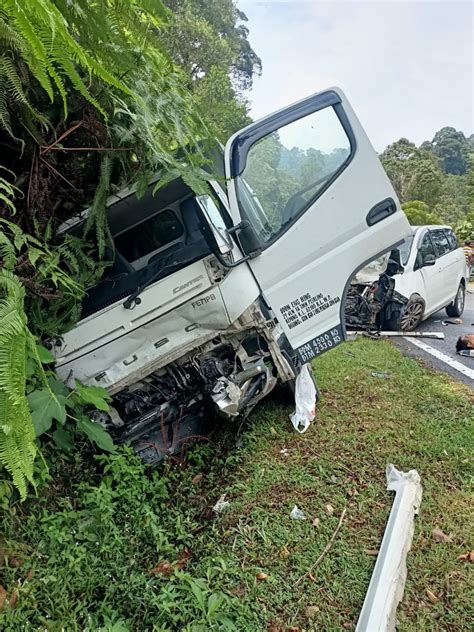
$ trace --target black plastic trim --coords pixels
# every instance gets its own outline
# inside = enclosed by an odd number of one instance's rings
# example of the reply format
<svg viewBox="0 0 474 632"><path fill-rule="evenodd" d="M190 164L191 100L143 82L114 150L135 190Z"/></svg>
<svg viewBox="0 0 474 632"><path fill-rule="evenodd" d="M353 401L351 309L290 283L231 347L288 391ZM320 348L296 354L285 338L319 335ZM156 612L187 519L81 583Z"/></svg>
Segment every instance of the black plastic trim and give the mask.
<svg viewBox="0 0 474 632"><path fill-rule="evenodd" d="M395 201L391 198L386 198L386 199L376 204L369 212L366 217L366 221L368 226L370 227L394 214L397 209Z"/></svg>

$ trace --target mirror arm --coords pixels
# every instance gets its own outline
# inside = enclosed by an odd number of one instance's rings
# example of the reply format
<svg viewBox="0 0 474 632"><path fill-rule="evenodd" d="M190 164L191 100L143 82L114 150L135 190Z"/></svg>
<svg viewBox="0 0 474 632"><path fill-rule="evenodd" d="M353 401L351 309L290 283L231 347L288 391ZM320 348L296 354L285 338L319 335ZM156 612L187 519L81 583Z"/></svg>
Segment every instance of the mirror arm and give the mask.
<svg viewBox="0 0 474 632"><path fill-rule="evenodd" d="M255 257L256 254L247 255L240 259L235 262L230 262L226 260L220 252L212 252L221 265L226 268L230 269L234 268L247 261Z"/></svg>

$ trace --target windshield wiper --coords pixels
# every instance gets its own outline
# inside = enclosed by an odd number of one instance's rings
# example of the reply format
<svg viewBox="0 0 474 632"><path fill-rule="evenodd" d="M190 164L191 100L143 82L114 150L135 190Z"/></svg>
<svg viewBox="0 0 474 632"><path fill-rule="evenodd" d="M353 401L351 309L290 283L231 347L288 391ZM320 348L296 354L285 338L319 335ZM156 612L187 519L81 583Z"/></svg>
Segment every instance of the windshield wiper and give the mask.
<svg viewBox="0 0 474 632"><path fill-rule="evenodd" d="M137 305L141 303L139 296L142 292L160 276L162 272L162 268L160 270L133 291L123 303L124 308L129 309L133 309Z"/></svg>

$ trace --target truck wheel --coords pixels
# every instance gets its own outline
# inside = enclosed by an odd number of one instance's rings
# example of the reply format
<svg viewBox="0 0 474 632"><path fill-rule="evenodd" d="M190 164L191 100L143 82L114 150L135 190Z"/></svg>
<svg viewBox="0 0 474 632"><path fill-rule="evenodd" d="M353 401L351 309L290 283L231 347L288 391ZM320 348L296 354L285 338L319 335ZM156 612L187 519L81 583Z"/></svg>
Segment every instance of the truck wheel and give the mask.
<svg viewBox="0 0 474 632"><path fill-rule="evenodd" d="M446 312L448 316L453 317L460 317L464 311L465 299L465 288L462 282L459 287L453 302L449 304L446 308Z"/></svg>

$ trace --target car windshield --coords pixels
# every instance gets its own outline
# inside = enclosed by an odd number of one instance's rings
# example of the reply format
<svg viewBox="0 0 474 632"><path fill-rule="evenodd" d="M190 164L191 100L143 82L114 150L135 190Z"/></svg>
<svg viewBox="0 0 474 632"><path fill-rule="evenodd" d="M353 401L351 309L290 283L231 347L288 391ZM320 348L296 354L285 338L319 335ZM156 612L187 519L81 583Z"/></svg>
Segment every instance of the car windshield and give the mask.
<svg viewBox="0 0 474 632"><path fill-rule="evenodd" d="M409 258L412 245L413 241L413 234L407 238L405 240L398 248L400 255L400 262L404 267L407 263Z"/></svg>

